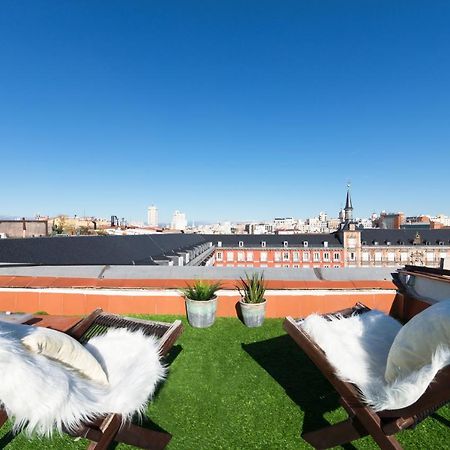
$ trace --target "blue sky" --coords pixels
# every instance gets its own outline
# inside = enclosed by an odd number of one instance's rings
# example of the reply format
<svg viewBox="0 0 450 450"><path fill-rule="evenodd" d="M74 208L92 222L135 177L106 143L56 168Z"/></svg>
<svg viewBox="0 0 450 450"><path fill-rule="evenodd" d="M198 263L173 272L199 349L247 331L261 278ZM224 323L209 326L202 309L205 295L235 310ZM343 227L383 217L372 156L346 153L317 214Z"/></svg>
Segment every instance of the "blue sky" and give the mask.
<svg viewBox="0 0 450 450"><path fill-rule="evenodd" d="M69 214L112 215L145 221L147 205L154 203L159 207L161 220L169 220L174 209L184 210L190 220L270 219L276 216L308 217L322 210L335 217L344 200L346 182L351 179L355 214L361 217L383 209L408 213L449 213L450 119L450 3L443 1L228 1L37 1L3 0L0 7L0 193L0 215Z"/></svg>

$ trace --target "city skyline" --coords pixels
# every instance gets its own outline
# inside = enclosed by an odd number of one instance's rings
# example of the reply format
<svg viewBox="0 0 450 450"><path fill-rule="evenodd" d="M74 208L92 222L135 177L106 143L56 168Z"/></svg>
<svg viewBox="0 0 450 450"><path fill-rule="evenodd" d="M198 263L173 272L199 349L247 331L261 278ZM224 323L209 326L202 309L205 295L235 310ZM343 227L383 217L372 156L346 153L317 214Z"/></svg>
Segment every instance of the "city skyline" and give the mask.
<svg viewBox="0 0 450 450"><path fill-rule="evenodd" d="M172 211L180 209L190 221L265 220L279 216L316 216L322 210L334 217L341 206L346 182L350 178L356 217L367 217L374 211L403 211L408 215L449 213L442 201L450 195L446 172L450 159L448 60L450 4L436 0L431 7L415 0L405 3L348 1L344 3L300 2L228 2L224 4L199 2L103 3L64 2L60 4L43 1L24 5L19 2L4 2L0 19L0 39L5 70L0 74L0 149L2 164L0 216L22 216L71 214L107 217L113 215L144 222L149 201L160 207L160 221L169 224Z"/></svg>

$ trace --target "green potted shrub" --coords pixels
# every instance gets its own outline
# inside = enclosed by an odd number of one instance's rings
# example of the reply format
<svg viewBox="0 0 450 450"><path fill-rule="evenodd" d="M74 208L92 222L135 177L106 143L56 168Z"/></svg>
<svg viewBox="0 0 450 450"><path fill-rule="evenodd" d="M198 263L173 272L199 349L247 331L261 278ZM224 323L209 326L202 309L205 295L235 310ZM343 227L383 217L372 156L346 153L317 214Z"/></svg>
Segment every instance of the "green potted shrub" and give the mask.
<svg viewBox="0 0 450 450"><path fill-rule="evenodd" d="M217 298L216 293L221 287L220 282L210 283L199 280L193 283L193 284L182 290L185 299L188 322L192 326L196 328L205 328L211 326L215 320L217 305Z"/></svg>
<svg viewBox="0 0 450 450"><path fill-rule="evenodd" d="M254 273L251 275L245 274L245 279L240 278L240 282L237 288L241 296L240 305L243 320L246 326L251 327L258 327L262 325L265 317L266 303L265 294L266 288L263 273Z"/></svg>

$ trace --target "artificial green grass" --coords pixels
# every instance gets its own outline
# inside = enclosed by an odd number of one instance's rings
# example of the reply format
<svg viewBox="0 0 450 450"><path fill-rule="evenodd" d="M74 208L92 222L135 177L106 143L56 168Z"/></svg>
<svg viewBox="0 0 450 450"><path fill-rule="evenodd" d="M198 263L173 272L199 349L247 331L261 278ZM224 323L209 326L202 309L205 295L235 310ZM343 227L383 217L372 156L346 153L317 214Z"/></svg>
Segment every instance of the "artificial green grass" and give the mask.
<svg viewBox="0 0 450 450"><path fill-rule="evenodd" d="M194 329L185 323L185 330L169 356L170 370L167 381L162 385L149 408L148 415L152 420L145 425L169 431L173 437L168 449L172 450L211 449L294 449L311 448L300 437L301 431L310 431L344 419L346 414L339 406L336 395L325 379L282 329L282 319L268 319L261 328L248 329L238 319L218 318L213 326L207 329ZM444 407L413 430L400 433L399 440L406 449L448 449L450 417L450 407ZM27 439L24 435L11 436L6 425L0 432L0 448L17 449L71 449L86 448L87 441L57 436L50 439ZM344 448L369 449L379 448L371 438L363 438ZM174 317L159 317L152 317L158 320L173 321ZM131 448L124 445L117 445L118 449Z"/></svg>

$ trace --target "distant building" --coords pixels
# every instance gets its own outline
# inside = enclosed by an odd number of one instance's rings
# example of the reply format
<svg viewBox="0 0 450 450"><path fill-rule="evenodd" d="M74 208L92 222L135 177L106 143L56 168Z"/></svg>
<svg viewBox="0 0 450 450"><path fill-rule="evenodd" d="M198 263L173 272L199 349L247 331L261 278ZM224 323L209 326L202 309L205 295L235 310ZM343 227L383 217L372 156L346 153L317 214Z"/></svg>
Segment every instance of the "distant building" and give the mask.
<svg viewBox="0 0 450 450"><path fill-rule="evenodd" d="M153 227L157 227L159 222L158 219L158 210L156 206L152 205L153 206L148 207L148 211L147 220L149 226Z"/></svg>
<svg viewBox="0 0 450 450"><path fill-rule="evenodd" d="M377 224L379 228L386 229L400 229L403 224L405 224L406 219L403 212L393 213L387 213L383 211L380 216L377 220Z"/></svg>
<svg viewBox="0 0 450 450"><path fill-rule="evenodd" d="M376 267L397 267L409 264L439 267L441 259L450 259L450 229L431 229L428 221L416 218L413 223L428 227L423 229L406 228L402 224L402 229L384 228L364 229L359 222L353 219L353 208L350 194L348 190L345 207L340 214L342 221L337 232L331 233L311 233L287 235L227 235L211 237L215 246L214 265L224 267L281 267L298 269L305 268Z"/></svg>
<svg viewBox="0 0 450 450"><path fill-rule="evenodd" d="M48 236L49 232L48 221L49 220L43 219L32 220L23 218L19 220L0 220L0 238L17 238L40 237Z"/></svg>
<svg viewBox="0 0 450 450"><path fill-rule="evenodd" d="M186 229L187 225L187 221L185 213L179 212L181 211L176 210L172 216L171 229L184 231Z"/></svg>

